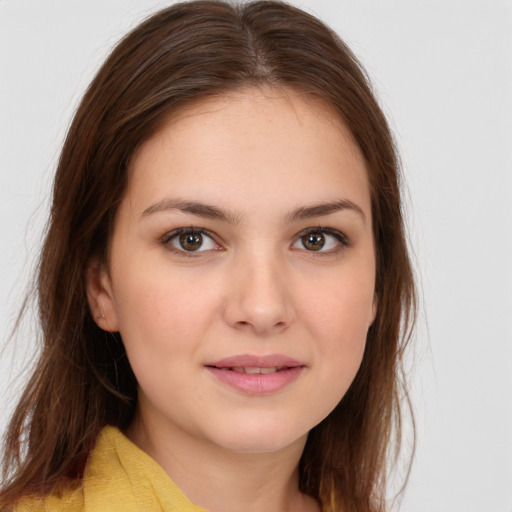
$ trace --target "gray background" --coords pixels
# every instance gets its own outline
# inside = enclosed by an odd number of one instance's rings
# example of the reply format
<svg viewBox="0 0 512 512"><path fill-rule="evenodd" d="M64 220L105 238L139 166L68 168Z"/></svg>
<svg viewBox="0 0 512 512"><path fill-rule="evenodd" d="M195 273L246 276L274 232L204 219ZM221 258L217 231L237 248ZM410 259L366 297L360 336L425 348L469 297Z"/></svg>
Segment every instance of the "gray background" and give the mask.
<svg viewBox="0 0 512 512"><path fill-rule="evenodd" d="M384 109L388 114L401 150L406 175L410 233L416 267L421 283L422 305L414 354L410 357L413 396L417 417L418 444L416 461L401 510L415 512L512 512L512 142L512 2L508 0L343 0L305 1L292 2L323 19L342 35L369 70ZM0 0L0 343L4 342L19 310L24 291L32 282L31 272L48 209L49 189L60 147L73 110L91 77L113 44L143 16L169 3L155 0ZM14 342L5 349L0 360L0 431L5 428L8 413L22 381L19 376L33 349L34 327L27 321Z"/></svg>

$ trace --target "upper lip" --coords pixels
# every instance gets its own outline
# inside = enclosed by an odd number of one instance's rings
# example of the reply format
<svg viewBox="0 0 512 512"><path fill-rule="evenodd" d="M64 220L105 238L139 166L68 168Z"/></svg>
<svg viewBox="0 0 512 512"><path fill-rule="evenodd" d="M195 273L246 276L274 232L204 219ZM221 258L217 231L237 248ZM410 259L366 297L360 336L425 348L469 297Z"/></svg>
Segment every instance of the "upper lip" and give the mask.
<svg viewBox="0 0 512 512"><path fill-rule="evenodd" d="M205 366L220 368L247 367L254 368L290 367L291 368L304 366L304 364L288 356L279 354L274 354L261 356L248 354L242 354L229 357L216 361L207 363Z"/></svg>

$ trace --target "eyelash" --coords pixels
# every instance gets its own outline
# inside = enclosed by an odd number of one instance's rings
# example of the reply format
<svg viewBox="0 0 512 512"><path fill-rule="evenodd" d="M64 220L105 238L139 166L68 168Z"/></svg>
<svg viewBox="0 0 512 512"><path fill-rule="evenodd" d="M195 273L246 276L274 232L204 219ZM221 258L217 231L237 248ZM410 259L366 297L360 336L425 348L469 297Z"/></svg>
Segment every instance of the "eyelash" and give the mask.
<svg viewBox="0 0 512 512"><path fill-rule="evenodd" d="M303 250L314 256L320 257L324 255L340 253L339 252L350 246L350 241L347 236L343 233L335 229L317 226L305 229L297 235L296 240L294 244L305 237L311 234L320 234L330 236L334 238L338 242L337 246L333 249L328 250L324 251L310 251L304 248Z"/></svg>
<svg viewBox="0 0 512 512"><path fill-rule="evenodd" d="M178 237L183 234L199 234L207 237L213 241L217 246L221 246L216 242L215 236L207 230L203 228L187 227L189 228L180 228L172 231L164 235L161 240L162 244L166 245L168 249L172 252L181 256L190 257L198 257L203 252L207 251L202 250L194 251L187 251L183 249L179 249L172 246L170 242L174 239Z"/></svg>
<svg viewBox="0 0 512 512"><path fill-rule="evenodd" d="M320 251L308 250L305 248L298 249L317 257L329 254L336 254L350 246L350 241L345 234L335 229L323 227L312 227L304 230L297 234L292 246L308 235L317 234L325 235L333 237L338 243L334 249L330 249L326 251L318 250ZM187 251L183 249L179 249L170 244L171 241L183 234L199 234L207 237L220 248L215 236L209 231L203 228L187 227L189 228L180 228L165 234L161 239L162 244L167 246L170 251L181 256L190 257L198 257L202 252L206 252L210 250Z"/></svg>

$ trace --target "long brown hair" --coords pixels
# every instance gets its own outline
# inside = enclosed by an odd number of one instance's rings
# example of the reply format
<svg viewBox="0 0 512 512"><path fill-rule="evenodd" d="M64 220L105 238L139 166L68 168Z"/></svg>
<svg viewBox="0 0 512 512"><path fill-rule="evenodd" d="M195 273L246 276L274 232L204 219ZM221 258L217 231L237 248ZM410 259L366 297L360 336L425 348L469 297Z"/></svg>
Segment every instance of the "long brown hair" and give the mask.
<svg viewBox="0 0 512 512"><path fill-rule="evenodd" d="M138 147L158 129L170 113L194 101L246 86L279 85L315 95L335 110L351 132L366 160L371 191L373 224L377 258L376 292L379 304L377 316L369 331L363 362L352 385L335 410L310 432L300 464L300 488L320 501L325 510L353 512L383 511L391 434L400 430L402 383L402 356L414 318L415 292L402 219L398 162L390 131L361 66L346 45L319 20L290 5L273 1L257 1L240 5L204 0L176 4L153 15L126 36L115 48L90 85L76 113L63 147L55 179L50 222L39 265L38 294L42 339L41 355L12 418L5 440L4 484L0 494L0 507L7 509L28 493L42 495L78 485L100 430L109 423L124 429L132 420L137 400L136 382L119 336L104 333L92 319L85 294L86 268L92 258L106 258L112 223L127 183L127 168Z"/></svg>

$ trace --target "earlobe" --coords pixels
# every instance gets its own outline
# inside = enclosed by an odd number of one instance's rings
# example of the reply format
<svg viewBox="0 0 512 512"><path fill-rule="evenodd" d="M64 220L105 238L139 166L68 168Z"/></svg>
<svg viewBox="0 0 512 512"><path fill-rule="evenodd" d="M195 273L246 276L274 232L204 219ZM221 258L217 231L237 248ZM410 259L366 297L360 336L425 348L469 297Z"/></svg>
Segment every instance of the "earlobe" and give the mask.
<svg viewBox="0 0 512 512"><path fill-rule="evenodd" d="M106 265L97 260L92 260L88 266L87 271L86 289L89 306L92 316L96 324L102 329L109 332L118 332L118 327L117 314L112 289L110 276Z"/></svg>
<svg viewBox="0 0 512 512"><path fill-rule="evenodd" d="M377 314L378 308L378 302L379 302L377 294L375 294L374 297L372 304L371 316L370 327L374 322Z"/></svg>

